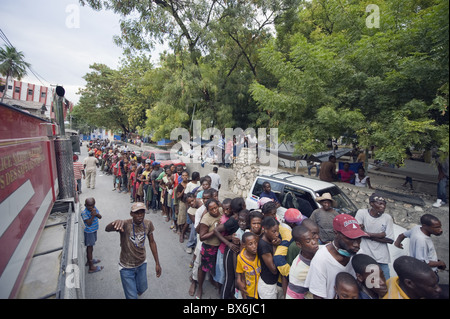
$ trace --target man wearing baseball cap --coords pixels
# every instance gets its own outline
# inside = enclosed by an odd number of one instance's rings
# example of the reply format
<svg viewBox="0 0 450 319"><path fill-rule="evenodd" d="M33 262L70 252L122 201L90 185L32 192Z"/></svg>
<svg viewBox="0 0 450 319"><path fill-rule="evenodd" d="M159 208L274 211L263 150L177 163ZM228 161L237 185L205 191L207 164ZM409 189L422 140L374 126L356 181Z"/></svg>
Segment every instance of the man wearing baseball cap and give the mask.
<svg viewBox="0 0 450 319"><path fill-rule="evenodd" d="M305 284L313 295L315 299L333 299L335 296L335 290L334 288L336 275L340 272L347 272L355 276L353 268L350 262L352 256L356 254L359 250L361 238L369 236L360 227L358 221L353 217L347 214L340 214L333 219L333 227L335 234L334 240L326 245L320 247L316 254L311 262L310 269L307 276Z"/></svg>
<svg viewBox="0 0 450 319"><path fill-rule="evenodd" d="M393 220L391 216L385 213L386 205L386 201L383 197L376 193L373 193L369 199L370 208L366 209L359 209L355 216L361 227L361 228L370 236L361 240L361 253L368 255L375 259L383 272L386 280L390 278L389 262L391 262L388 244L392 244L395 238L394 237Z"/></svg>
<svg viewBox="0 0 450 319"><path fill-rule="evenodd" d="M120 233L120 242L121 250L119 262L122 285L127 299L135 299L147 290L148 286L147 279L147 263L145 245L146 238L148 238L149 246L155 261L155 267L156 277L160 277L161 273L161 268L159 261L156 242L153 235L154 227L151 221L145 219L146 205L142 202L137 202L132 205L130 213L132 218L127 220L116 220L106 226L106 231L111 232L115 231Z"/></svg>

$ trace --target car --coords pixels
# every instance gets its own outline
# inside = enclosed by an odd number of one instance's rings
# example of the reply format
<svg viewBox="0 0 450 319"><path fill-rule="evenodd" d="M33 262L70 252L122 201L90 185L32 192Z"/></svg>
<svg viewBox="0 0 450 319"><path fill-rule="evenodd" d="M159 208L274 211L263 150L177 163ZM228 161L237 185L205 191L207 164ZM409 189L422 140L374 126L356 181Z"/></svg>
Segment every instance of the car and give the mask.
<svg viewBox="0 0 450 319"><path fill-rule="evenodd" d="M285 172L280 172L274 174L257 176L249 193L246 200L247 209L258 209L258 201L263 190L262 187L263 183L267 181L271 184L271 188L277 197L281 205L277 213L281 219L288 208L296 208L301 210L303 214L307 217L311 216L312 211L320 207L319 203L314 200L325 193L330 193L333 199L338 203L335 209L341 213L346 213L354 216L358 208L353 203L342 191L339 187L331 183L304 177L301 175L295 175ZM303 212L300 207L308 207Z"/></svg>
<svg viewBox="0 0 450 319"><path fill-rule="evenodd" d="M332 183L327 182L285 172L278 172L270 175L260 175L256 177L248 194L246 200L246 208L249 210L254 209L258 209L258 201L263 190L262 187L263 183L267 181L271 184L271 189L277 197L281 205L277 210L277 219L284 222L284 214L288 208L295 208L299 209L301 213L307 217L310 217L312 210L302 210L303 207L308 207L308 203L314 211L321 206L314 200L328 192L337 203L335 209L339 212L355 216L358 209L354 204L338 186ZM403 241L403 249L399 249L392 244L388 245L390 253L391 261L389 265L391 277L395 276L395 271L392 266L394 260L403 255L408 254L409 250L409 240ZM400 233L404 233L406 229L394 223L393 225L394 235L394 242Z"/></svg>
<svg viewBox="0 0 450 319"><path fill-rule="evenodd" d="M169 165L173 164L179 166L177 165L182 165L185 170L186 168L186 164L182 161L178 159L172 159L171 153L170 151L158 150L144 150L141 155L142 160L145 161L145 160L150 159L152 164L155 161L160 163L161 167L164 167L165 165Z"/></svg>

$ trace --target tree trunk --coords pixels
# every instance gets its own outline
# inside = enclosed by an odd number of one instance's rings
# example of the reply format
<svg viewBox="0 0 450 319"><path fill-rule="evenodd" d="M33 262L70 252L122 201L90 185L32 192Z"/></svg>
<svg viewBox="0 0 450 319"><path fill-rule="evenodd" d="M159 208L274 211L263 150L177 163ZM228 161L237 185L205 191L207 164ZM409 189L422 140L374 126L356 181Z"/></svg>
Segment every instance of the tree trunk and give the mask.
<svg viewBox="0 0 450 319"><path fill-rule="evenodd" d="M2 97L0 102L3 103L4 98L6 94L8 88L9 72L6 77L5 89L4 89Z"/></svg>

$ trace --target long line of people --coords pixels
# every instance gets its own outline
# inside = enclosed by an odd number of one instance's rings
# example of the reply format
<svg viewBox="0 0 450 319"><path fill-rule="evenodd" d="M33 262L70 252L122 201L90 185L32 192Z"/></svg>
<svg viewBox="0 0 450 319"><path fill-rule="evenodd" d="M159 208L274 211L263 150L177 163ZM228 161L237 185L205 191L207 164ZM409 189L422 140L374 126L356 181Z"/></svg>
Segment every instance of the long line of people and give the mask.
<svg viewBox="0 0 450 319"><path fill-rule="evenodd" d="M430 235L442 235L442 225L437 217L427 214L423 216L419 228L408 231L393 239L392 217L384 213L386 206L385 199L374 193L370 198L370 208L358 210L355 216L337 213L332 207L336 205L328 193L316 199L321 205L308 219L296 209L291 208L285 212L283 220L279 220L276 213L279 205L270 197L260 198L260 209L247 211L244 199L239 197L219 200L219 191L211 187L211 176L201 177L197 171L190 174L181 167L173 165L161 168L158 162L144 161L131 152L105 149L99 156L101 168L113 177L113 191L129 193L131 202L144 202L148 213L161 211L182 244L187 239L186 252L192 255L189 295L198 299L202 297L206 276L218 290L219 299L392 299L437 298L442 297L443 292L439 284L437 269L446 269L446 264L438 260ZM390 259L388 245L393 244L401 249L404 238L410 238L410 256L401 256L393 262L397 277L391 277L389 271Z"/></svg>

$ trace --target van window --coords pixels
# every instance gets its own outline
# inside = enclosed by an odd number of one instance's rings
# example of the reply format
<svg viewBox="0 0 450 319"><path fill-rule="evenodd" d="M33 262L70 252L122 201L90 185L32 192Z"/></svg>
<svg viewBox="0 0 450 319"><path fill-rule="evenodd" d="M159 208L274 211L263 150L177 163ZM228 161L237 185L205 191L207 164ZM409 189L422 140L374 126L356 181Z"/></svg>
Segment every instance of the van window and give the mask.
<svg viewBox="0 0 450 319"><path fill-rule="evenodd" d="M280 202L281 202L282 195L281 193L283 189L283 184L266 179L262 178L258 178L255 183L254 187L253 188L252 195L259 197L263 191L262 184L267 181L271 184L271 191L275 193Z"/></svg>
<svg viewBox="0 0 450 319"><path fill-rule="evenodd" d="M294 208L298 209L301 213L309 218L312 213L318 206L310 193L302 189L298 188L294 186L286 185L283 191L283 197L280 205L287 209Z"/></svg>

